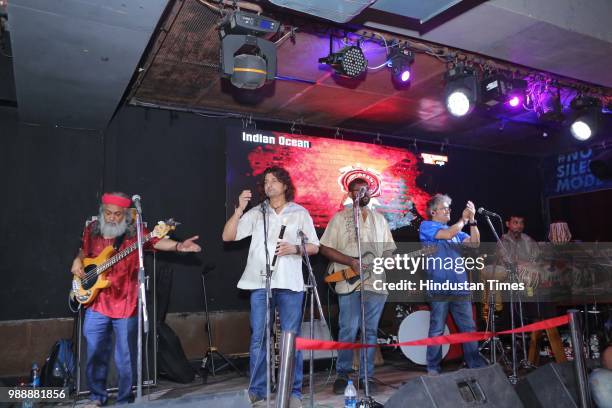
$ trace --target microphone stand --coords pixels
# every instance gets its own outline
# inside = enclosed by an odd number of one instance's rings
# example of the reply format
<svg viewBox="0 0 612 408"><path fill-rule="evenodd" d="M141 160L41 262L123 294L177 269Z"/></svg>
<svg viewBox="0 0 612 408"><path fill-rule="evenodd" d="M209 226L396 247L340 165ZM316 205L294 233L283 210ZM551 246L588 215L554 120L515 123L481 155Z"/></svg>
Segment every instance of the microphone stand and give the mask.
<svg viewBox="0 0 612 408"><path fill-rule="evenodd" d="M143 332L149 334L148 316L146 306L145 274L143 254L143 246L142 215L141 208L138 204L136 207L136 224L138 255L139 259L138 284L138 302L137 306L138 312L138 325L137 348L137 376L136 397L135 402L142 402L142 350Z"/></svg>
<svg viewBox="0 0 612 408"><path fill-rule="evenodd" d="M310 339L314 339L314 304L316 300L318 310L323 327L327 327L327 323L324 316L316 284L316 280L314 276L312 268L306 248L307 236L301 231L298 232L301 240L301 252L308 271L309 279L309 283L305 286L310 292ZM310 400L310 407L314 408L314 350L309 350L309 378Z"/></svg>
<svg viewBox="0 0 612 408"><path fill-rule="evenodd" d="M497 244L500 246L503 258L510 275L512 283L517 282L517 276L516 265L510 261L508 250L505 245L501 240L494 227L488 214L483 214L492 232L496 239ZM516 334L512 331L511 335L512 365L512 374L508 377L510 382L514 385L518 382L516 354ZM515 330L514 305L514 290L510 289L510 307L511 329ZM492 339L493 343L491 346L493 363L495 363L495 343L497 341L494 336Z"/></svg>
<svg viewBox="0 0 612 408"><path fill-rule="evenodd" d="M359 202L363 194L359 194L353 203L353 214L354 218L356 239L358 252L358 258L359 274L361 285L360 301L361 323L360 327L364 369L364 385L365 398L357 405L360 407L366 407L375 406L378 404L372 398L369 393L368 374L368 354L365 347L366 343L365 318L365 303L364 282L365 280L363 272L361 241L361 208Z"/></svg>
<svg viewBox="0 0 612 408"><path fill-rule="evenodd" d="M267 213L268 209L267 200L265 200L260 204L260 209L262 214L264 230L264 243L266 263L266 280L265 284L266 288L266 315L265 319L266 341L266 407L270 408L271 398L271 355L270 320L272 295L271 288L271 278L272 272L270 264L270 256L268 248L268 232Z"/></svg>

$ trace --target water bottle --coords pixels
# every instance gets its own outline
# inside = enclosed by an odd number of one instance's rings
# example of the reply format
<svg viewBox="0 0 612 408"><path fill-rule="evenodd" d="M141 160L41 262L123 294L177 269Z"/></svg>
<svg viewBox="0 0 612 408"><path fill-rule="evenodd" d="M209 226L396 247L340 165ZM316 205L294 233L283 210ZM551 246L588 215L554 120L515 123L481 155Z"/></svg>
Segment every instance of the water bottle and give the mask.
<svg viewBox="0 0 612 408"><path fill-rule="evenodd" d="M353 384L352 380L349 380L347 385L345 389L344 396L345 400L344 404L344 408L356 408L357 402L357 393L356 389Z"/></svg>
<svg viewBox="0 0 612 408"><path fill-rule="evenodd" d="M31 371L31 384L32 388L35 388L40 387L40 370L37 364L38 363L33 363Z"/></svg>

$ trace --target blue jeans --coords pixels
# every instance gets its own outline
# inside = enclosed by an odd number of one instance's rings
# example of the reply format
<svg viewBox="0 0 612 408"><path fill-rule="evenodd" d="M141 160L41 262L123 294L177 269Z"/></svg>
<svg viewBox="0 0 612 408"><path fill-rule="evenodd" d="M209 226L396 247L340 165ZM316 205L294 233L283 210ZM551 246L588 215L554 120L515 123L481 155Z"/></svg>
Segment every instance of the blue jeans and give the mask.
<svg viewBox="0 0 612 408"><path fill-rule="evenodd" d="M266 303L266 289L258 289L251 292L250 300L251 304L250 321L251 326L250 359L250 382L249 393L259 397L265 398L266 394L266 348L265 325ZM297 292L286 289L272 289L271 311L278 307L280 318L281 331L292 331L299 335L301 330L303 297L305 292ZM297 351L295 358L295 367L292 394L301 399L301 394L303 374L303 362L302 351ZM274 315L272 314L270 322L273 324Z"/></svg>
<svg viewBox="0 0 612 408"><path fill-rule="evenodd" d="M612 371L604 368L594 369L589 378L591 389L591 395L597 407L604 408L612 408Z"/></svg>
<svg viewBox="0 0 612 408"><path fill-rule="evenodd" d="M338 297L339 309L339 332L338 341L343 342L354 342L360 326L361 307L360 302L361 291L356 291L347 295L341 295ZM379 321L383 310L387 295L382 294L369 291L365 291L366 294L364 298L365 320L366 343L373 344L377 344L377 333ZM339 376L346 376L353 371L353 350L338 350L337 365L337 372ZM374 371L374 366L375 348L367 348L368 366L368 376L372 375ZM364 378L364 353L362 348L360 355L361 362L359 372L359 377Z"/></svg>
<svg viewBox="0 0 612 408"><path fill-rule="evenodd" d="M136 361L137 357L137 348L136 344L137 332L137 317L133 317L121 319L111 318L88 308L85 313L85 320L83 330L87 345L87 353L86 372L88 385L91 392L90 399L106 403L108 397L106 389L108 369L112 345L111 329L115 333L115 348L114 357L118 375L118 392L117 403L129 403L132 396L132 387L137 381Z"/></svg>
<svg viewBox="0 0 612 408"><path fill-rule="evenodd" d="M472 312L472 303L469 301L434 301L430 303L431 308L429 333L429 337L441 336L443 333L449 310L460 332L472 332L476 331L475 325ZM483 367L486 364L479 354L478 347L478 342L468 342L463 344L464 360L469 368ZM440 372L440 363L442 359L442 346L428 346L426 355L428 371L433 371Z"/></svg>

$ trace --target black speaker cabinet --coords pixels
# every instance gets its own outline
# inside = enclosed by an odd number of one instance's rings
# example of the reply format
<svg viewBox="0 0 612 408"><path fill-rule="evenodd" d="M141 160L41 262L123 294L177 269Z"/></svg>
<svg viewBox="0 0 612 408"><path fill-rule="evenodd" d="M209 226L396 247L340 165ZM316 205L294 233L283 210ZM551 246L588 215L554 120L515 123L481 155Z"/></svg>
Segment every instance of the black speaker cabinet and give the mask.
<svg viewBox="0 0 612 408"><path fill-rule="evenodd" d="M517 384L516 390L525 407L543 408L547 407L562 408L569 408L578 407L578 392L573 365L572 361L559 364L555 363L547 364L530 373Z"/></svg>
<svg viewBox="0 0 612 408"><path fill-rule="evenodd" d="M455 372L447 373L436 376L429 376L425 375L414 379L402 386L385 404L385 408L404 408L408 406L423 408L489 407L502 408L519 408L524 406L499 365L494 365L475 369L462 369Z"/></svg>

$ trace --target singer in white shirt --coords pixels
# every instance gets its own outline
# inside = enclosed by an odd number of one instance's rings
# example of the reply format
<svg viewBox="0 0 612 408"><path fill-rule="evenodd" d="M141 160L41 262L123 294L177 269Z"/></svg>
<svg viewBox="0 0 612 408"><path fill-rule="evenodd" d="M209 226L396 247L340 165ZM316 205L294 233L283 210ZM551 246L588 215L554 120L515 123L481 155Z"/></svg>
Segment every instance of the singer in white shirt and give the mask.
<svg viewBox="0 0 612 408"><path fill-rule="evenodd" d="M266 365L265 329L266 295L265 291L266 271L266 257L264 235L264 213L267 226L267 243L270 265L276 256L275 266L271 268L272 308L278 307L280 316L281 330L290 330L300 334L302 315L302 305L304 293L304 283L302 273L302 256L298 232L302 231L307 238L306 249L308 255L315 255L319 249L319 241L311 218L307 210L294 202L295 188L287 170L274 166L266 169L259 184L260 192L266 199L260 204L244 213L245 208L252 198L251 190L245 190L240 194L235 212L226 222L222 236L223 241L235 241L252 236L246 267L237 286L241 289L251 290L251 312L250 377L249 396L252 402L263 400L266 394ZM296 355L294 379L290 407L301 407L301 394L303 371L303 361L300 351ZM283 225L285 226L283 237L279 239L280 232Z"/></svg>

